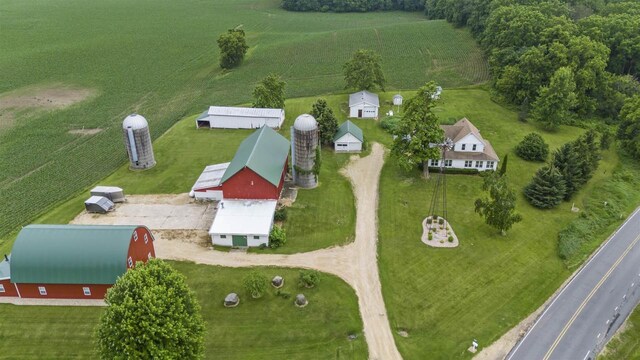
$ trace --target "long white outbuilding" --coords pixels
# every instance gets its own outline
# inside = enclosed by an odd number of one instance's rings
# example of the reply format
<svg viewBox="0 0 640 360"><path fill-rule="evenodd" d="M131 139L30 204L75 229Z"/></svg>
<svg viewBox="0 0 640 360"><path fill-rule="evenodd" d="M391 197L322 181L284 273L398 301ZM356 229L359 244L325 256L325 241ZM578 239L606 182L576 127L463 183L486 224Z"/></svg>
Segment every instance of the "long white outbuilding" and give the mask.
<svg viewBox="0 0 640 360"><path fill-rule="evenodd" d="M217 212L209 232L214 245L241 247L258 247L262 244L269 245L269 235L273 226L275 209L277 204L277 200L223 200L218 205Z"/></svg>
<svg viewBox="0 0 640 360"><path fill-rule="evenodd" d="M215 106L210 106L208 110L202 113L196 120L196 128L215 128L238 129L254 129L266 126L273 128L280 128L285 119L285 113L283 109L263 108L231 107Z"/></svg>

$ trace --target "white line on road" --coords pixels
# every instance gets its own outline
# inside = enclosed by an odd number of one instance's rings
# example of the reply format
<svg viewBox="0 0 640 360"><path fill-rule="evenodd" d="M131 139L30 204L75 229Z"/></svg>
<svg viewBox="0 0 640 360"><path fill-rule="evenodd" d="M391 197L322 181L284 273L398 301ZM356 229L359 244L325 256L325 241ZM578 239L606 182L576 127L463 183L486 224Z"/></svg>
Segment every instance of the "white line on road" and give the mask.
<svg viewBox="0 0 640 360"><path fill-rule="evenodd" d="M586 360L588 357L590 353L590 352L589 350L583 359L584 360Z"/></svg>

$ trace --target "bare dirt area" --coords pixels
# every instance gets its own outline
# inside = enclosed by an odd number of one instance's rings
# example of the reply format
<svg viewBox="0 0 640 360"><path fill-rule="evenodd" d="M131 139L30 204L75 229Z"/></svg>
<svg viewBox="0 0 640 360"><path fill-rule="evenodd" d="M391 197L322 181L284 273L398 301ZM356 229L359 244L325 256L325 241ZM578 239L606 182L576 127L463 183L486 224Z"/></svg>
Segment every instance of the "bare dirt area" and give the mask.
<svg viewBox="0 0 640 360"><path fill-rule="evenodd" d="M84 129L73 129L68 131L68 133L75 135L79 135L83 136L94 135L99 133L104 129L99 128L87 129L82 128Z"/></svg>
<svg viewBox="0 0 640 360"><path fill-rule="evenodd" d="M128 195L125 203L116 204L116 210L106 214L96 214L85 212L78 215L71 223L76 224L109 225L144 225L153 230L208 230L212 224L215 213L214 203L208 202L198 202L192 199L186 194L171 194L167 195ZM164 235L168 238L179 238L189 239L188 233L170 232Z"/></svg>
<svg viewBox="0 0 640 360"><path fill-rule="evenodd" d="M154 243L157 257L168 259L192 261L197 263L233 267L268 266L278 266L315 269L339 276L354 288L358 299L360 313L363 321L365 337L368 345L370 360L391 360L402 359L395 343L382 295L377 262L377 225L378 183L384 159L384 147L374 142L370 156L362 158L355 156L342 172L351 180L356 201L356 237L354 242L348 245L292 255L244 253L217 251L196 241L165 238L161 235Z"/></svg>

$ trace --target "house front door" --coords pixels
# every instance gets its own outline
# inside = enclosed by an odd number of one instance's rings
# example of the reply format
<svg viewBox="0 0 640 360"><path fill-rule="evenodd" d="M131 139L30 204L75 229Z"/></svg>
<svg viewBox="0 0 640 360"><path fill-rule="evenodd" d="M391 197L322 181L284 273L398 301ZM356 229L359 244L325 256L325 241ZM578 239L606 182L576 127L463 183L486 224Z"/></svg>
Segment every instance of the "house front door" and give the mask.
<svg viewBox="0 0 640 360"><path fill-rule="evenodd" d="M358 111L358 118L362 118L363 112L362 108L361 110L360 108Z"/></svg>
<svg viewBox="0 0 640 360"><path fill-rule="evenodd" d="M239 235L233 235L232 238L232 246L237 247L247 247L247 236Z"/></svg>

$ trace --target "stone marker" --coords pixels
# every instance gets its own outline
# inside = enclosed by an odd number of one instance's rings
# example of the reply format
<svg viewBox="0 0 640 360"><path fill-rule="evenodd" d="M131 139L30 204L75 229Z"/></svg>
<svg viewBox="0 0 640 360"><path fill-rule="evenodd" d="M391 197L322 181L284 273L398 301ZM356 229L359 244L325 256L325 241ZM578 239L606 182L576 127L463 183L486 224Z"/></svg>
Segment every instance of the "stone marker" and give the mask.
<svg viewBox="0 0 640 360"><path fill-rule="evenodd" d="M238 295L235 293L230 293L225 297L224 304L225 307L234 307L238 305L240 300Z"/></svg>
<svg viewBox="0 0 640 360"><path fill-rule="evenodd" d="M271 284L276 288L280 288L282 287L284 283L284 279L280 276L276 276L272 279Z"/></svg>
<svg viewBox="0 0 640 360"><path fill-rule="evenodd" d="M295 305L299 307L303 307L307 305L308 303L307 299L306 298L303 294L300 294L296 295Z"/></svg>

